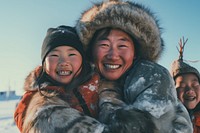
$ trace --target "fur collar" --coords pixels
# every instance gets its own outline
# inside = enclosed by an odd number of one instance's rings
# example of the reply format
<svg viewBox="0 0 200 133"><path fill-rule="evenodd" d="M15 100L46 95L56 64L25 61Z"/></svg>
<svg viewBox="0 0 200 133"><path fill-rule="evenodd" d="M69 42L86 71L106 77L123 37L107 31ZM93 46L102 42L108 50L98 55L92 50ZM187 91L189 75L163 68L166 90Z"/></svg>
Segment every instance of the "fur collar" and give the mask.
<svg viewBox="0 0 200 133"><path fill-rule="evenodd" d="M38 86L37 81L36 81L40 74L42 70L42 66L39 66L37 67L29 73L30 74L26 77L25 81L23 90L24 89L26 91L28 91L37 90Z"/></svg>

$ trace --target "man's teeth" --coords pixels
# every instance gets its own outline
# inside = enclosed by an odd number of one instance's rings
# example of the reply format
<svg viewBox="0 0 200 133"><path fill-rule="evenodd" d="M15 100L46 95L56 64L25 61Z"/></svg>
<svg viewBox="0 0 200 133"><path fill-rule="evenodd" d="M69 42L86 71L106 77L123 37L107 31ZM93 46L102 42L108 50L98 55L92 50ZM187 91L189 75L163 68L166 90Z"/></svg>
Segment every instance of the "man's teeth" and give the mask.
<svg viewBox="0 0 200 133"><path fill-rule="evenodd" d="M111 69L116 69L120 67L120 65L117 65L105 64L105 67Z"/></svg>
<svg viewBox="0 0 200 133"><path fill-rule="evenodd" d="M59 71L58 74L64 76L70 75L72 73L69 71Z"/></svg>

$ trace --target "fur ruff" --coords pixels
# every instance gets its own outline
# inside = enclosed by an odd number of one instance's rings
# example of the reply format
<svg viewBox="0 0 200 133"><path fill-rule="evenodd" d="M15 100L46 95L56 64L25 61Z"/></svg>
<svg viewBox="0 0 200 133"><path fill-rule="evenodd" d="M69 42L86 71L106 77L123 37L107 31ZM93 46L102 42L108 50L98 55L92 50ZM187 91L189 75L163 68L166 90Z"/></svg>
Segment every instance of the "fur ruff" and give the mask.
<svg viewBox="0 0 200 133"><path fill-rule="evenodd" d="M111 1L95 4L89 9L82 13L82 15L78 21L76 25L76 29L78 34L86 49L92 38L95 32L99 29L107 27L119 28L128 33L139 42L138 53L139 53L141 58L153 61L157 61L161 55L161 53L164 49L164 45L163 40L161 36L161 28L158 23L158 21L152 12L147 8L141 5L131 2L123 2L119 0L109 0Z"/></svg>
<svg viewBox="0 0 200 133"><path fill-rule="evenodd" d="M50 94L52 98L49 98L42 96L38 93L37 93L33 96L31 101L27 110L27 114L24 121L22 133L74 133L100 133L104 130L104 126L101 124L96 120L81 113L74 109L69 107L68 103L62 100L54 94Z"/></svg>
<svg viewBox="0 0 200 133"><path fill-rule="evenodd" d="M40 72L41 74L42 68L42 66L40 66L36 67L33 71L30 72L28 76L27 76L25 80L24 86L23 90L24 88L24 91L28 91L37 90L38 86L36 83L37 77L38 79Z"/></svg>
<svg viewBox="0 0 200 133"><path fill-rule="evenodd" d="M36 91L36 92L32 97L27 108L23 124L23 129L22 133L99 133L103 132L104 128L104 125L99 122L95 119L91 117L89 117L80 112L75 109L71 108L68 103L60 98L58 93L56 92L47 92L44 90L40 90L43 92L37 91L38 84L37 86L36 81L36 80L39 75L41 71L42 66L39 66L30 73L27 77L24 86L24 90L27 91Z"/></svg>

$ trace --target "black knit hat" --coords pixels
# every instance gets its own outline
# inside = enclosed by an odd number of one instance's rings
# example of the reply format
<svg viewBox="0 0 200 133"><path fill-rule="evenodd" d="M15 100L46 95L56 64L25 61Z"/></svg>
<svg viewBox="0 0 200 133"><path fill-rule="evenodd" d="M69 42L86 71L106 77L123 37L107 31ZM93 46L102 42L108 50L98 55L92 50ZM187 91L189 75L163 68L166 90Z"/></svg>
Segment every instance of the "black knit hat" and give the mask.
<svg viewBox="0 0 200 133"><path fill-rule="evenodd" d="M74 28L74 27L67 26L63 26L63 25L56 28L50 28L47 30L47 34L44 40L42 45L41 54L42 64L43 64L46 57L49 52L55 48L59 46L70 46L74 48L79 51L83 58L84 54L83 49L83 47L81 42L78 37Z"/></svg>

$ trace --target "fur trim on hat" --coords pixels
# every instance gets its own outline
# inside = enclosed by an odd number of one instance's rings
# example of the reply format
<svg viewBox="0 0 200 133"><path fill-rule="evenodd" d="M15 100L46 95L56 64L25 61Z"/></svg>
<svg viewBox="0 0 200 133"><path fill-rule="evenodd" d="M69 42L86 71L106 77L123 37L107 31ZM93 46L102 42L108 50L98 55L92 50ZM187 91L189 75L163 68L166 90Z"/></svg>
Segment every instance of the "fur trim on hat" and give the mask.
<svg viewBox="0 0 200 133"><path fill-rule="evenodd" d="M86 49L93 36L96 31L102 28L110 27L122 29L124 31L128 33L139 42L139 46L138 53L141 57L141 58L153 61L155 61L159 58L164 47L163 40L161 37L161 29L158 24L158 21L152 12L148 9L141 5L131 2L124 2L117 0L110 0L110 1L97 4L95 4L89 9L84 12L81 17L78 21L76 25L76 29L79 36Z"/></svg>
<svg viewBox="0 0 200 133"><path fill-rule="evenodd" d="M38 90L37 89L38 85L35 83L38 81L36 81L38 77L39 77L41 72L42 72L42 66L38 66L33 70L32 70L26 78L25 81L23 90L24 89L26 91Z"/></svg>
<svg viewBox="0 0 200 133"><path fill-rule="evenodd" d="M183 36L183 39L180 39L179 46L179 50L177 46L177 48L179 52L179 59L174 61L171 66L171 70L170 72L173 78L175 79L179 76L183 74L185 74L192 73L196 75L200 83L200 75L199 71L195 68L191 66L183 61L183 53L185 46L186 43L188 39L185 40Z"/></svg>
<svg viewBox="0 0 200 133"><path fill-rule="evenodd" d="M171 75L172 75L174 79L180 75L185 74L192 73L196 75L200 83L200 74L197 69L196 69L188 64L187 64L182 60L178 59L180 60L175 60L172 64L171 71Z"/></svg>

